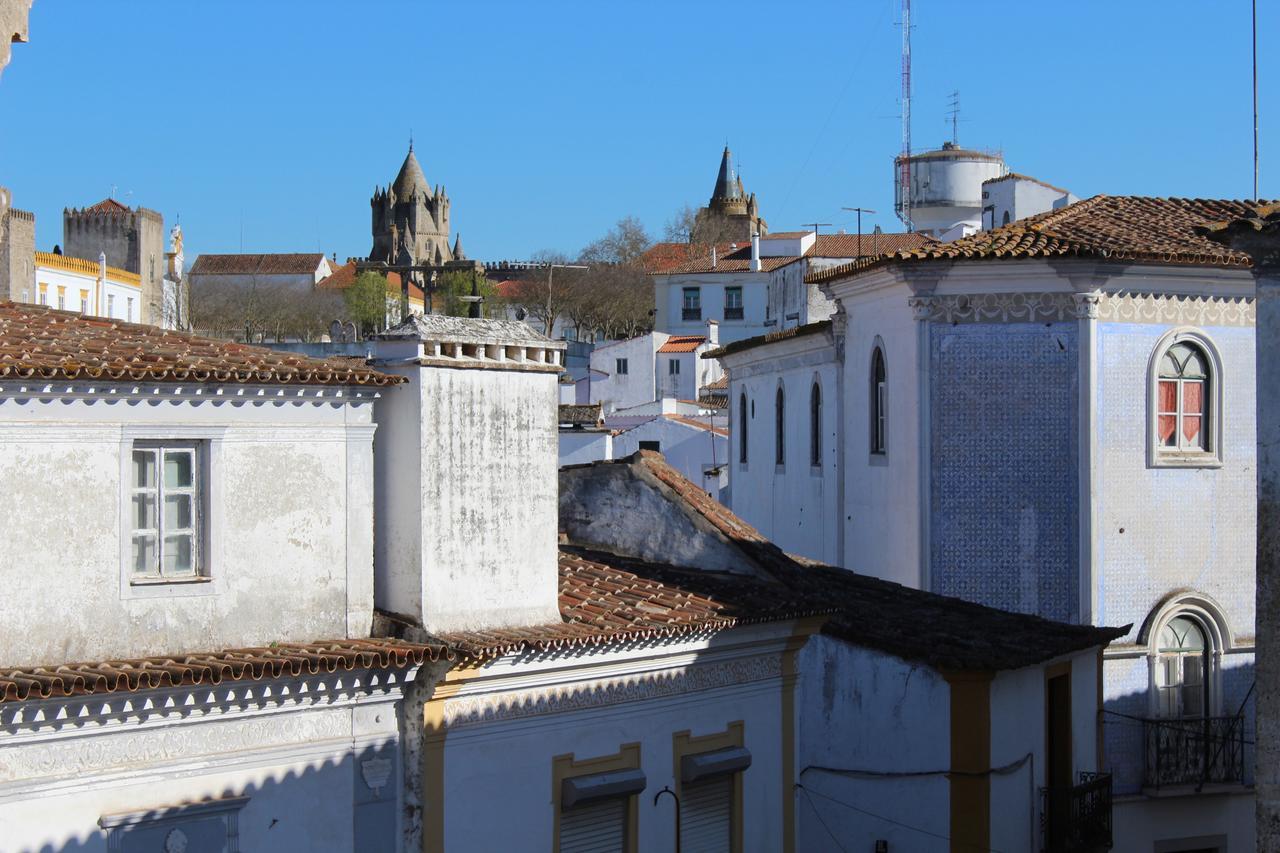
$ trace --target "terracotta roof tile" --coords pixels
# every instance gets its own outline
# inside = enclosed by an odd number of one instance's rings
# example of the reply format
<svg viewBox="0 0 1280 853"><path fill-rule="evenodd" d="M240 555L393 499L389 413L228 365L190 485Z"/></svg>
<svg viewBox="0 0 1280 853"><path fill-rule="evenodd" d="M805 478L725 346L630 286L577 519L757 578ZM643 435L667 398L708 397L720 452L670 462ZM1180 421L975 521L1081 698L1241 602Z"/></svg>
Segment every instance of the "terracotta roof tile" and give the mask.
<svg viewBox="0 0 1280 853"><path fill-rule="evenodd" d="M317 359L234 342L210 339L157 327L82 315L41 306L0 301L0 378L89 379L168 382L386 386L404 381L402 377L381 373L352 360Z"/></svg>
<svg viewBox="0 0 1280 853"><path fill-rule="evenodd" d="M352 285L358 276L355 261L350 261L335 268L333 273L320 281L315 285L317 289L332 289L343 290ZM388 283L388 292L398 296L401 292L402 282L400 274L393 271L383 273ZM424 300L424 291L414 283L409 282L409 297Z"/></svg>
<svg viewBox="0 0 1280 853"><path fill-rule="evenodd" d="M863 259L810 274L806 280L814 284L846 277L888 264L933 260L990 260L1071 257L1217 267L1246 267L1252 264L1246 255L1228 249L1196 231L1209 223L1251 215L1263 202L1101 195L948 243L939 243L912 250L897 251L874 258Z"/></svg>
<svg viewBox="0 0 1280 853"><path fill-rule="evenodd" d="M676 243L658 244L651 248L652 259L644 262L645 272L652 274L700 273L726 273L750 271L751 245L747 242L734 244L724 243L716 245L716 265L711 265L711 245ZM851 258L871 256L891 252L921 249L939 242L923 233L904 233L861 234L839 234L819 235L803 257ZM797 261L801 256L761 257L761 271L769 272ZM799 237L810 232L782 232L768 237L781 237L791 233Z"/></svg>
<svg viewBox="0 0 1280 853"><path fill-rule="evenodd" d="M116 660L14 669L0 668L0 702L9 702L193 685L207 685L368 668L399 668L454 656L443 644L423 644L387 639L325 641L305 644L284 643L265 647L244 648L174 656Z"/></svg>
<svg viewBox="0 0 1280 853"><path fill-rule="evenodd" d="M83 209L81 212L112 215L129 213L130 209L125 205L111 198L107 198L99 202Z"/></svg>
<svg viewBox="0 0 1280 853"><path fill-rule="evenodd" d="M190 275L281 275L314 274L325 257L322 253L250 253L246 254L200 254L190 271Z"/></svg>
<svg viewBox="0 0 1280 853"><path fill-rule="evenodd" d="M757 347L793 338L825 333L831 328L832 324L830 320L823 320L761 335L729 343L703 354L702 358L707 359L718 358Z"/></svg>
<svg viewBox="0 0 1280 853"><path fill-rule="evenodd" d="M703 345L706 341L705 336L675 336L673 335L658 349L657 353L687 353L696 351L699 346Z"/></svg>

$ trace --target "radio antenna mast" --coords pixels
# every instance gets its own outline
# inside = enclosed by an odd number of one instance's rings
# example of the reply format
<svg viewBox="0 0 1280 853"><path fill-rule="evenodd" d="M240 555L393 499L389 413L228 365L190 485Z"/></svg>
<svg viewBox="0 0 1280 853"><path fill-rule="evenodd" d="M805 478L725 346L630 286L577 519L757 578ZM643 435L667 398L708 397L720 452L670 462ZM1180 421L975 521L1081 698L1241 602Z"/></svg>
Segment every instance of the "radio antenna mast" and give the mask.
<svg viewBox="0 0 1280 853"><path fill-rule="evenodd" d="M902 0L901 13L902 40L901 85L902 152L898 161L898 214L909 232L914 230L911 215L911 42L910 0Z"/></svg>
<svg viewBox="0 0 1280 853"><path fill-rule="evenodd" d="M959 91L955 90L951 94L948 113L948 118L952 126L952 144L958 147L958 125L960 110Z"/></svg>

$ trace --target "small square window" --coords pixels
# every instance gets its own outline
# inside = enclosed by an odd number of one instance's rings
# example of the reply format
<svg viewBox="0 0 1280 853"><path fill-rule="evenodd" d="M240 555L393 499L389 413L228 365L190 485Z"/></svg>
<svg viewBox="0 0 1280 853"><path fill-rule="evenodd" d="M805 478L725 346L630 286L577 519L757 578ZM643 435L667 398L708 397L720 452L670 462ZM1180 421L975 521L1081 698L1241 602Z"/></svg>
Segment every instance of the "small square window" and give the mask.
<svg viewBox="0 0 1280 853"><path fill-rule="evenodd" d="M615 373L618 375L628 375L628 359L624 358L619 358L615 360Z"/></svg>
<svg viewBox="0 0 1280 853"><path fill-rule="evenodd" d="M669 375L680 375L680 362L676 359L671 359L668 361L669 371Z"/></svg>
<svg viewBox="0 0 1280 853"><path fill-rule="evenodd" d="M174 443L134 442L129 463L130 479L129 572L134 579L146 581L190 580L202 575L201 555L203 507L202 492L202 461L201 444L194 442Z"/></svg>

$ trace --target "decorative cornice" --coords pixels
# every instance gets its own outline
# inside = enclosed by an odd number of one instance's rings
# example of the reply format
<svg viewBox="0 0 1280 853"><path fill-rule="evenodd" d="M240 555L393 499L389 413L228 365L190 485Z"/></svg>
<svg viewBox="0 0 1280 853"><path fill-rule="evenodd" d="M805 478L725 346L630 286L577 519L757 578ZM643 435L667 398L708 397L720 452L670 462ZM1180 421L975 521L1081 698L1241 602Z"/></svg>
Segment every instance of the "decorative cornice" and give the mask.
<svg viewBox="0 0 1280 853"><path fill-rule="evenodd" d="M1098 294L1056 293L989 293L989 294L912 297L907 299L916 320L950 324L974 323L1058 322L1087 318L1096 310Z"/></svg>
<svg viewBox="0 0 1280 853"><path fill-rule="evenodd" d="M459 696L446 701L444 715L446 728L453 728L464 725L502 721L615 705L627 702L650 700L702 690L740 685L780 678L782 674L781 663L777 653L738 658L721 663L692 665L686 668L590 681L561 683L532 689Z"/></svg>
<svg viewBox="0 0 1280 853"><path fill-rule="evenodd" d="M1227 326L1254 327L1256 319L1255 299L1245 297L1209 297L1119 292L1102 296L1098 311L1098 319L1117 322L1186 325L1199 326Z"/></svg>

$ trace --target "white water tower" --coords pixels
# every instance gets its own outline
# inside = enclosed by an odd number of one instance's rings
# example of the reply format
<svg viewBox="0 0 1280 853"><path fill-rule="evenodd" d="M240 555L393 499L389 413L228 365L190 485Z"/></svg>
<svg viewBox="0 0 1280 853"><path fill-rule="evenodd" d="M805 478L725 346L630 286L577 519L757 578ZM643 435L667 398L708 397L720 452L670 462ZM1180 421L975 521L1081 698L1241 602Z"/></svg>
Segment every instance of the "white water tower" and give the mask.
<svg viewBox="0 0 1280 853"><path fill-rule="evenodd" d="M941 149L915 154L910 157L911 181L909 220L915 230L945 240L954 239L980 230L982 218L982 182L1004 175L1007 170L1000 154L961 148L952 142L945 142ZM901 182L895 179L895 205L900 217L908 221L904 215ZM902 156L895 158L895 176L901 174Z"/></svg>

